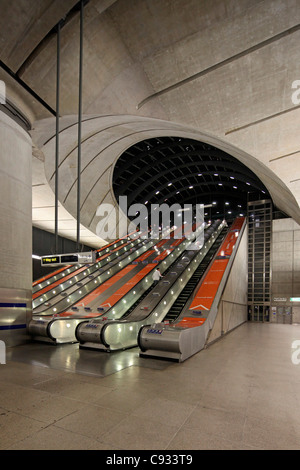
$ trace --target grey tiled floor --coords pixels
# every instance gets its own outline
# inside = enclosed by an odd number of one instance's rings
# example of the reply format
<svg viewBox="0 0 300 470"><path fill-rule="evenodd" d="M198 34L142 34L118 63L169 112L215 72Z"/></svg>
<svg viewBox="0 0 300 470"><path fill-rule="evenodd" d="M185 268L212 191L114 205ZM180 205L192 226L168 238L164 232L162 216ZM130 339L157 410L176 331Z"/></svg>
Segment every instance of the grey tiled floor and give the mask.
<svg viewBox="0 0 300 470"><path fill-rule="evenodd" d="M139 357L138 348L116 353L107 353L79 349L77 344L57 346L34 343L7 349L7 364L0 366L0 449L21 450L58 449L140 450L245 449L300 449L300 366L292 362L292 342L300 339L300 325L251 324L246 323L206 349L181 364Z"/></svg>

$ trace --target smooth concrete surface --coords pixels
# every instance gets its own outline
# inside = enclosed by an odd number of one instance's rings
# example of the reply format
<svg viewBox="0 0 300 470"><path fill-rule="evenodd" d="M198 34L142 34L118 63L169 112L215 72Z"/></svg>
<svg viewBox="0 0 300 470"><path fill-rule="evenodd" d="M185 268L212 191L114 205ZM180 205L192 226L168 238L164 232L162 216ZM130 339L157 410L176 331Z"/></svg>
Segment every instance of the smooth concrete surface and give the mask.
<svg viewBox="0 0 300 470"><path fill-rule="evenodd" d="M176 363L139 357L137 348L114 354L88 350L80 350L77 345L65 345L58 347L35 343L7 349L7 363L0 366L0 449L37 449L160 450L227 449L242 450L283 450L300 448L300 367L297 350L292 348L293 342L300 339L300 325L246 323L183 363Z"/></svg>
<svg viewBox="0 0 300 470"><path fill-rule="evenodd" d="M32 147L31 139L28 133L4 112L0 111L0 219L1 223L0 230L0 339L4 341L11 346L22 343L27 324L31 315L32 289L32 201L31 189Z"/></svg>
<svg viewBox="0 0 300 470"><path fill-rule="evenodd" d="M92 116L84 115L82 125L82 151L83 155L81 171L81 222L90 232L97 233L98 222L102 221L97 209L100 205L108 204L113 208L118 206L112 186L114 167L120 155L137 142L155 137L161 137L170 135L205 142L226 152L244 164L255 173L266 186L271 195L275 205L289 215L300 222L300 211L297 201L286 185L265 165L251 155L232 145L225 140L209 133L184 125L163 120L129 115L106 115ZM61 118L59 175L60 181L59 199L61 204L72 216L76 218L76 192L77 172L76 168L78 129L76 116L67 116ZM55 162L53 156L55 152L55 122L54 117L36 122L31 134L33 140L44 156L44 163L45 175L38 173L40 179L36 178L36 184L43 183L43 187L54 190L55 174ZM38 210L34 207L33 214L33 224L48 230L53 230L53 218L47 206L53 204L45 192L43 202ZM37 186L33 192L36 202L41 196L42 186ZM118 236L128 233L125 227ZM116 239L115 234L109 234L107 238ZM39 161L34 159L33 169ZM64 227L60 222L60 228ZM73 232L69 231L70 237Z"/></svg>
<svg viewBox="0 0 300 470"><path fill-rule="evenodd" d="M300 184L299 156L300 142L299 124L300 111L299 88L300 69L299 65L300 13L299 0L217 0L213 1L185 0L90 0L84 7L84 42L83 116L113 116L112 124L105 127L95 122L93 128L83 125L82 157L83 163L82 188L82 225L93 233L96 225L95 208L102 202L111 202L112 196L109 185L112 165L125 148L137 140L161 135L160 121L171 125L161 129L171 135L177 130L182 136L185 129L199 136L212 135L216 144L220 140L225 142L229 151L235 147L271 191L274 202L285 212L299 222ZM54 110L56 106L56 37L53 31L60 18L67 19L61 33L60 113L64 121L73 115L77 123L78 106L79 12L68 14L77 1L22 0L18 2L2 2L0 20L0 59L6 65ZM72 186L76 179L77 129L72 128L67 139L65 130L60 138L60 154L66 161L61 165L60 216L60 230L74 237L75 191ZM33 132L51 116L55 127L54 115L34 98L1 67L0 78L5 82L8 98L30 121ZM53 202L49 186L42 186L45 175L41 174L40 186L34 186L34 225L53 230ZM138 124L132 128L129 118L122 128L115 122L121 116L129 116ZM45 141L36 141L35 152L40 153ZM51 161L54 166L53 141L48 146L51 150ZM33 157L38 173L42 165Z"/></svg>
<svg viewBox="0 0 300 470"><path fill-rule="evenodd" d="M32 160L32 223L35 227L55 233L55 181L53 188L50 187L45 176L44 165L44 154L40 151L33 151ZM77 241L77 221L58 201L58 228L60 236ZM97 249L103 245L104 241L93 233L80 224L80 239L81 243ZM64 186L64 183L59 185L58 198ZM51 159L54 161L55 150L52 149ZM77 201L77 195L74 200Z"/></svg>
<svg viewBox="0 0 300 470"><path fill-rule="evenodd" d="M281 219L273 221L272 238L272 289L273 305L284 305L289 306L293 305L290 301L290 297L299 297L300 289L300 225L296 223L293 219ZM295 305L300 306L300 301Z"/></svg>
<svg viewBox="0 0 300 470"><path fill-rule="evenodd" d="M290 321L290 314L285 314L289 311L292 315L292 319L294 323L300 323L300 301L291 301L290 298L299 299L300 287L300 225L296 223L293 219L281 219L277 220L273 220L272 233L272 284L271 288L272 296L272 310L271 321L276 322L286 322Z"/></svg>
<svg viewBox="0 0 300 470"><path fill-rule="evenodd" d="M0 242L0 288L32 290L32 263L31 259L32 251L32 198L31 194L32 186L31 170L32 166L32 146L31 137L16 123L0 110L0 162L0 211L1 219Z"/></svg>

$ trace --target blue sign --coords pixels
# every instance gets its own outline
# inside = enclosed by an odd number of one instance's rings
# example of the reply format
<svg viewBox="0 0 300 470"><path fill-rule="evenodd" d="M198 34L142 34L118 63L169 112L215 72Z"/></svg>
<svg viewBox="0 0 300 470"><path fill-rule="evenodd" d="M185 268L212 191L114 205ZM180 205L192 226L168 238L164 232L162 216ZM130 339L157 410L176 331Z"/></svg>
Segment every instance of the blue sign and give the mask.
<svg viewBox="0 0 300 470"><path fill-rule="evenodd" d="M150 328L146 331L149 333L157 334L161 334L163 330L154 329L150 329Z"/></svg>

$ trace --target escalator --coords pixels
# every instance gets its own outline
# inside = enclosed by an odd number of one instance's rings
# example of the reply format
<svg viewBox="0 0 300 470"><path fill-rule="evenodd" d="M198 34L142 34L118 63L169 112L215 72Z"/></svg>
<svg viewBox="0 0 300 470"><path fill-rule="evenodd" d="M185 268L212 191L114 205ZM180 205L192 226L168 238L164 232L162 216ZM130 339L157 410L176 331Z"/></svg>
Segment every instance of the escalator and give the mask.
<svg viewBox="0 0 300 470"><path fill-rule="evenodd" d="M189 249L191 241L186 241L185 252L183 249L180 257L175 262L171 263L169 268L164 271L164 276L153 289L147 289L137 303L132 304L131 310L124 313L118 321L105 318L93 321L87 321L80 323L76 329L75 335L79 342L81 347L105 350L111 350L124 349L137 345L137 337L139 329L144 323L157 320L161 321L166 314L165 307L169 301L174 302L174 294L181 291L209 250L211 246L215 243L224 227L222 221L217 221L214 227L209 228L204 236L206 240L205 245L200 249Z"/></svg>
<svg viewBox="0 0 300 470"><path fill-rule="evenodd" d="M81 287L89 281L99 275L106 270L124 259L128 256L128 251L135 249L141 246L141 241L136 240L134 241L128 241L99 257L95 263L90 265L77 265L70 268L59 277L51 283L47 280L47 286L42 288L33 295L33 300L32 305L33 311L33 315L38 314L42 314L59 313L60 311L56 304L61 300L61 296L69 295L74 292L76 288ZM52 310L55 306L56 310Z"/></svg>
<svg viewBox="0 0 300 470"><path fill-rule="evenodd" d="M71 275L75 275L76 271L81 267L77 265L66 265L43 277L33 282L32 292L33 296L32 295L33 300L40 296L45 291L52 289L55 283L57 283L60 281L64 281L67 276ZM96 251L96 262L100 262L104 259L109 261L109 258L111 254L118 250L118 248L124 248L130 241L130 237L119 239L114 242L107 244L103 247Z"/></svg>
<svg viewBox="0 0 300 470"><path fill-rule="evenodd" d="M45 302L41 307L37 306L33 311L33 317L29 323L28 330L32 339L40 341L62 343L75 341L74 331L77 324L81 321L82 315L78 315L76 310L72 311L72 306L81 301L97 289L97 287L108 281L119 272L124 269L137 258L150 249L155 241L146 241L137 240L135 245L129 253L125 252L108 266L104 265L100 269L97 263L90 268L85 267L80 277L75 276L67 281L67 285L62 287L49 302ZM62 317L69 317L67 322L60 321ZM68 315L63 314L70 309ZM75 321L70 321L72 317Z"/></svg>
<svg viewBox="0 0 300 470"><path fill-rule="evenodd" d="M67 296L59 297L56 303L46 310L42 311L43 315L35 314L29 325L29 332L33 339L58 343L71 342L76 341L75 334L75 327L87 318L93 318L105 315L117 318L125 312L148 287L150 283L149 274L160 262L167 266L165 256L178 256L182 250L181 244L184 244L184 238L175 240L171 238L160 240L138 240L138 244L134 246L129 254L123 255L117 259L114 265L99 271L95 277L88 279L85 285L78 286L78 282L70 289ZM133 289L137 282L142 289ZM179 229L174 231L175 235Z"/></svg>
<svg viewBox="0 0 300 470"><path fill-rule="evenodd" d="M208 336L214 325L218 312L219 305L244 233L246 225L245 217L240 217L235 220L209 264L201 280L189 297L184 299L185 303L180 302L178 310L173 313L180 315L169 324L158 322L141 327L138 336L138 344L141 351L139 356L144 357L164 358L181 362L200 351L205 345Z"/></svg>
<svg viewBox="0 0 300 470"><path fill-rule="evenodd" d="M227 227L224 227L222 231L215 242L211 248L186 285L179 295L167 314L164 319L164 321L174 322L178 318L191 295L204 274L211 261L222 242L225 236L227 231Z"/></svg>
<svg viewBox="0 0 300 470"><path fill-rule="evenodd" d="M144 299L145 298L149 295L153 288L153 286L150 286L142 295L127 311L122 317L122 319L127 319L130 315L131 313ZM173 264L177 261L175 260L174 259L174 263L169 266L165 271L164 269L164 278L168 274L173 267ZM197 268L197 272L200 271L201 271L201 267L202 265ZM185 253L186 252L182 253L183 258L185 257ZM219 224L216 224L215 228L217 228L217 225ZM167 281L163 281L161 282L165 282ZM204 259L203 262L201 263L204 263Z"/></svg>

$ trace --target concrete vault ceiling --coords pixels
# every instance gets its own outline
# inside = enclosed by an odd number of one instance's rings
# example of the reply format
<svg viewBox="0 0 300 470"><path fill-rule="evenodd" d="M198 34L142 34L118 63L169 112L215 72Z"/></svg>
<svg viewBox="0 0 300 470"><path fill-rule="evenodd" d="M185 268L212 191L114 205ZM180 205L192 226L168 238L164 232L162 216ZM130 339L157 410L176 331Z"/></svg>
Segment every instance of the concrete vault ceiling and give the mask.
<svg viewBox="0 0 300 470"><path fill-rule="evenodd" d="M95 246L103 241L94 236L96 225L95 210L100 201L109 200L116 204L113 188L113 170L119 157L134 144L155 138L185 138L211 145L235 158L253 172L271 195L276 206L299 223L300 181L300 105L294 98L292 84L300 78L300 15L299 0L132 0L88 0L84 8L83 114L82 229L85 243ZM55 137L56 77L56 25L61 19L60 148L60 227L64 236L74 237L76 162L76 150L78 99L79 15L78 2L70 0L57 1L45 0L2 0L0 6L0 79L6 83L7 101L29 121L33 144L33 224L53 231L53 177Z"/></svg>

